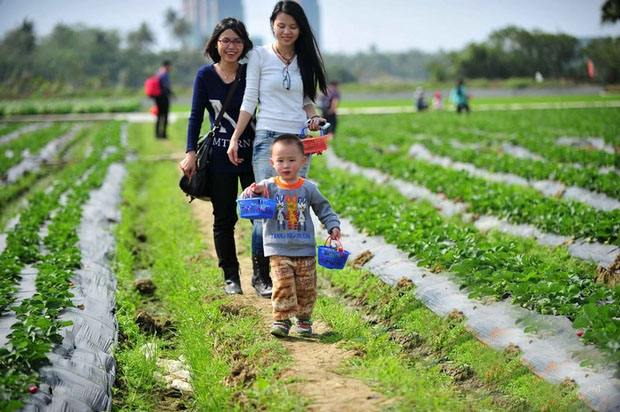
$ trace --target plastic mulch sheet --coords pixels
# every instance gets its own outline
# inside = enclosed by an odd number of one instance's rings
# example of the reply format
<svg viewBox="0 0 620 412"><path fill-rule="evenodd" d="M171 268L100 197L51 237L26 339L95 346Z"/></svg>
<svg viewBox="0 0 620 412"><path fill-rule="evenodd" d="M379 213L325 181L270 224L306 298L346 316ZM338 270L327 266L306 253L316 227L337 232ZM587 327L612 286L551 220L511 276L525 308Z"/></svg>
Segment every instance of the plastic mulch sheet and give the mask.
<svg viewBox="0 0 620 412"><path fill-rule="evenodd" d="M89 201L84 205L82 221L78 231L79 241L82 257L82 268L77 271L72 281L75 307L62 312L61 319L73 321L72 325L62 330L63 340L49 355L50 364L39 371L41 376L40 390L29 398L24 411L97 411L110 410L112 405L111 390L115 376L115 363L112 353L118 330L115 315L115 280L109 264L115 247L115 240L111 233L112 225L120 219L119 209L121 184L125 174L125 166L114 164L109 167L107 176L101 188L92 192Z"/></svg>

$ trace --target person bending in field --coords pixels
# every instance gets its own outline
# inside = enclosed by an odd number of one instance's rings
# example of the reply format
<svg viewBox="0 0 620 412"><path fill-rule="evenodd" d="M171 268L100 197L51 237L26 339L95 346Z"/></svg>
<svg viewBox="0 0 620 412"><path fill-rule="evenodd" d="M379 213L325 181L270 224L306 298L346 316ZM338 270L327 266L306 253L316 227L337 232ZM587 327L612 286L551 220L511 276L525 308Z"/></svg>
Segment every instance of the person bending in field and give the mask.
<svg viewBox="0 0 620 412"><path fill-rule="evenodd" d="M310 215L310 207L327 229L332 240L340 240L340 221L327 200L319 191L316 185L299 176L299 172L306 162L303 145L297 136L290 134L282 134L274 139L271 149L271 164L275 170L276 176L252 184L241 193L241 198L263 196L276 200L277 208L276 217L262 220L264 252L269 258L273 288L272 294L273 322L270 332L276 336L287 336L292 325L291 318L296 317L296 332L303 335L312 335L312 312L317 297L316 284L316 263L315 256L316 244L314 228Z"/></svg>

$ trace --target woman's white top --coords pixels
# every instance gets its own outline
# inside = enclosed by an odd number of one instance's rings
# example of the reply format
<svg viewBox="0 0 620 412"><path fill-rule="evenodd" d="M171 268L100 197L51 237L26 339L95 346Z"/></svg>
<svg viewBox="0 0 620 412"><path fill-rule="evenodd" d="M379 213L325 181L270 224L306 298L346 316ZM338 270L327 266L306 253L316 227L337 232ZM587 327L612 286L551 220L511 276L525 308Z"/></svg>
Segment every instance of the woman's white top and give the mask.
<svg viewBox="0 0 620 412"><path fill-rule="evenodd" d="M254 48L248 55L246 86L241 109L242 110L253 114L258 102L260 105L257 120L256 130L266 130L298 134L305 125L307 117L303 107L309 104L313 104L312 100L303 94L303 85L296 55L292 60L288 68L290 79L290 90L285 89L284 79L286 64L279 59L271 45Z"/></svg>

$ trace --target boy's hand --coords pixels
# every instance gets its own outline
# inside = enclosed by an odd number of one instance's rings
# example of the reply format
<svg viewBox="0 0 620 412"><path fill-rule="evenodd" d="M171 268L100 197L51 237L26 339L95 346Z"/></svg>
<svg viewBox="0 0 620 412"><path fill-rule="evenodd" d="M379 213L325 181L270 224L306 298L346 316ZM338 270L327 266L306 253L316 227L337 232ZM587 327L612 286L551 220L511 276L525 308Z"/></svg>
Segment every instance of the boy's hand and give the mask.
<svg viewBox="0 0 620 412"><path fill-rule="evenodd" d="M264 195L266 192L266 185L264 184L257 184L255 183L250 186L250 188L254 195Z"/></svg>
<svg viewBox="0 0 620 412"><path fill-rule="evenodd" d="M252 183L252 184L245 189L244 189L243 193L243 197L248 198L259 196L263 194L266 190L266 186L263 184Z"/></svg>
<svg viewBox="0 0 620 412"><path fill-rule="evenodd" d="M331 239L336 241L340 240L341 234L340 229L336 227L330 231L330 235Z"/></svg>

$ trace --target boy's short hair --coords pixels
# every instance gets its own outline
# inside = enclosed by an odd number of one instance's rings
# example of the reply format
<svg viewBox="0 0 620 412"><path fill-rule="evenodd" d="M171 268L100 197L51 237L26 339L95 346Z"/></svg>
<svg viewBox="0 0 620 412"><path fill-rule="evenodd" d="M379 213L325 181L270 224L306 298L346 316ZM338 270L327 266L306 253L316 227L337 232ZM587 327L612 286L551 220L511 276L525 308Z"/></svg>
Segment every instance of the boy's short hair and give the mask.
<svg viewBox="0 0 620 412"><path fill-rule="evenodd" d="M281 142L285 144L287 144L296 145L299 149L302 155L304 154L304 148L302 140L297 136L293 134L284 134L277 136L274 140L271 147L273 153L273 148L275 144Z"/></svg>

